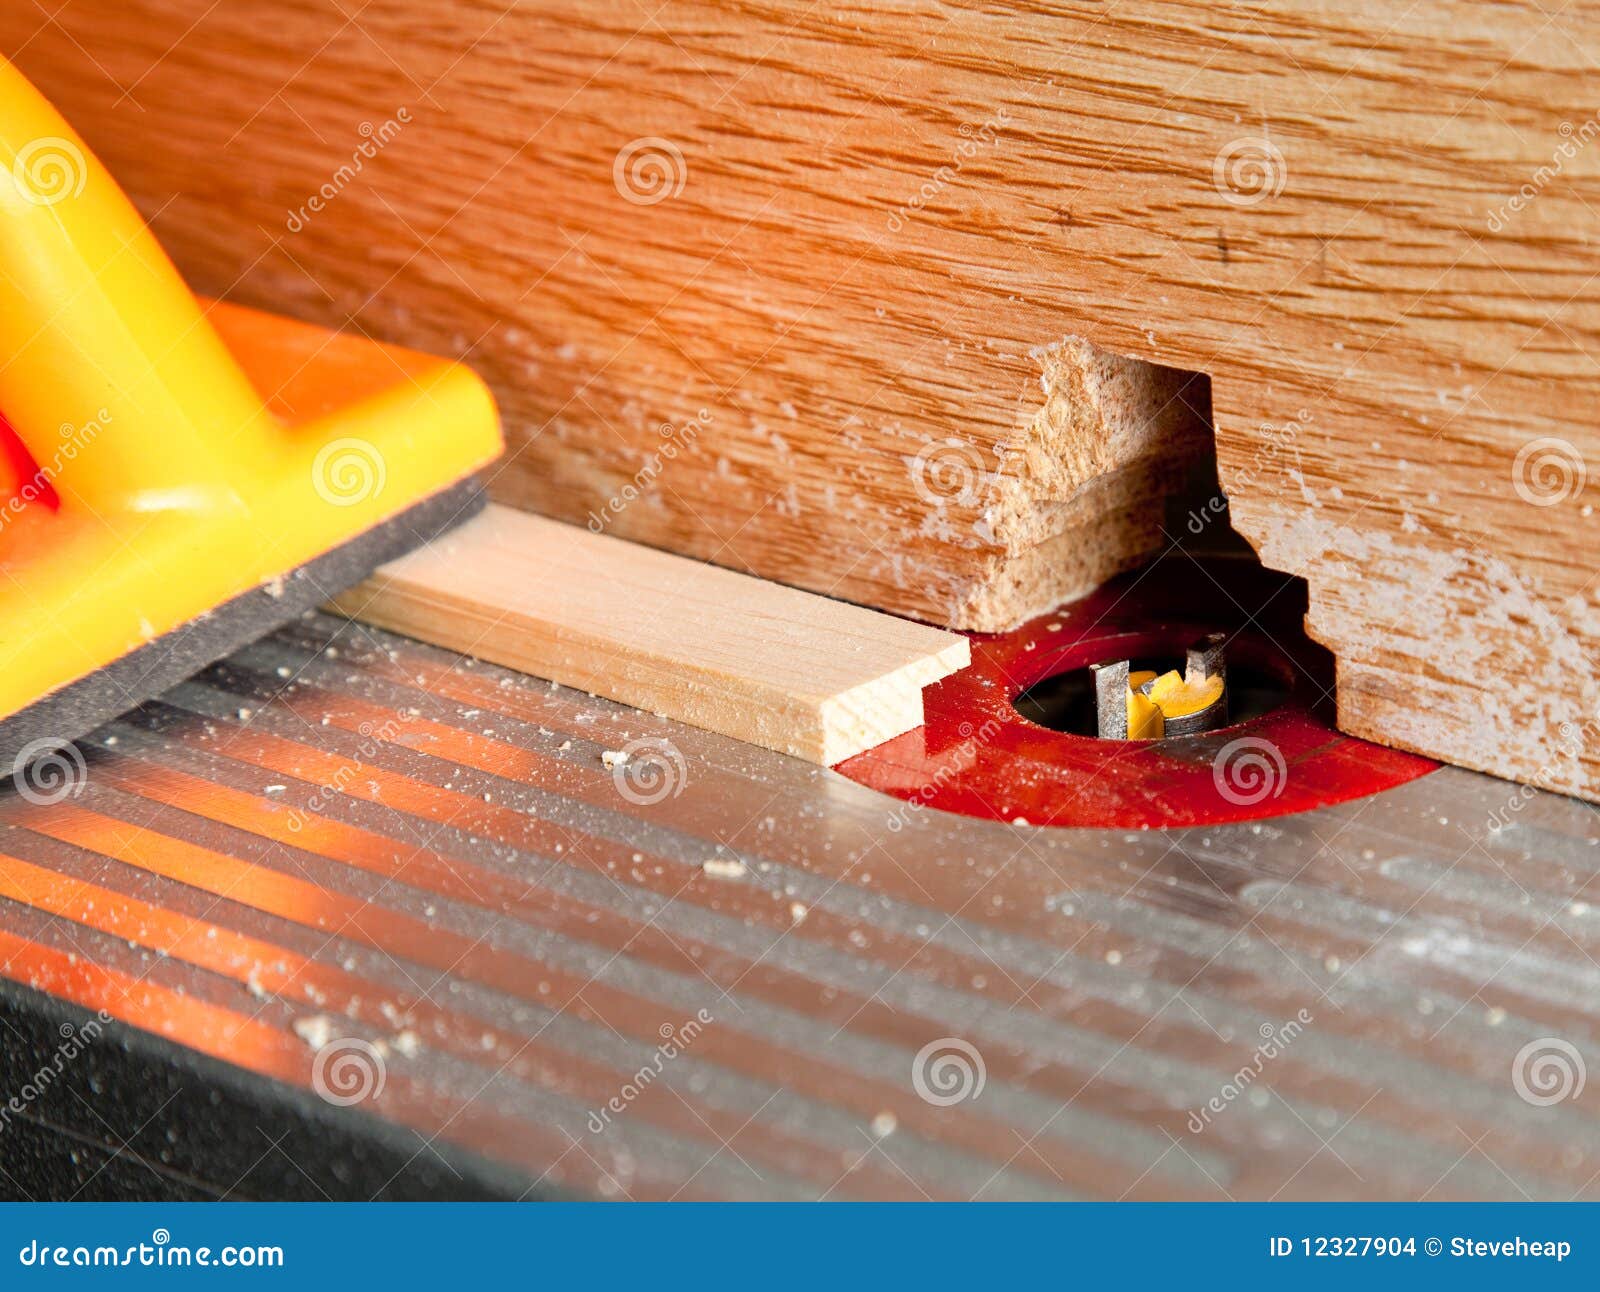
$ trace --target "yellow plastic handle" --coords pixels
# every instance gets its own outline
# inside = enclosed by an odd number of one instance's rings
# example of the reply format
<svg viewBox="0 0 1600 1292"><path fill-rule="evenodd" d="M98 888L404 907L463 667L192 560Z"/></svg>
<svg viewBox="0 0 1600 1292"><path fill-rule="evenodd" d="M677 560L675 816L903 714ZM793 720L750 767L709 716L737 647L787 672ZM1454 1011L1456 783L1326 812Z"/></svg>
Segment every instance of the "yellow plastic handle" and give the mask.
<svg viewBox="0 0 1600 1292"><path fill-rule="evenodd" d="M97 422L95 452L81 456L53 480L64 509L87 508L101 515L114 512L211 511L241 506L233 484L268 470L280 446L271 416L133 205L67 122L12 64L0 58L0 407L37 461L49 461L66 427Z"/></svg>
<svg viewBox="0 0 1600 1292"><path fill-rule="evenodd" d="M222 303L199 304L121 189L56 110L8 63L0 59L0 407L61 501L57 512L21 488L0 504L0 717L13 713L256 588L273 597L325 556L358 537L403 515L496 459L503 445L493 399L481 380L462 364Z"/></svg>

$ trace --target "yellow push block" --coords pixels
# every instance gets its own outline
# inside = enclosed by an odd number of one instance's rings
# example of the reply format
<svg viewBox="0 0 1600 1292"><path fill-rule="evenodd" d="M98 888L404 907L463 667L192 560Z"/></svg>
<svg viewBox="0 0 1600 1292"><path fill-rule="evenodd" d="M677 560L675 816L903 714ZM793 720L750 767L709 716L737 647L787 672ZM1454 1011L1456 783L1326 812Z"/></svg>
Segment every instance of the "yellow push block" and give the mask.
<svg viewBox="0 0 1600 1292"><path fill-rule="evenodd" d="M493 401L479 378L458 364L193 297L119 186L55 109L10 64L0 60L0 408L7 423L0 477L0 720L252 589L264 587L462 480L497 457L503 445Z"/></svg>

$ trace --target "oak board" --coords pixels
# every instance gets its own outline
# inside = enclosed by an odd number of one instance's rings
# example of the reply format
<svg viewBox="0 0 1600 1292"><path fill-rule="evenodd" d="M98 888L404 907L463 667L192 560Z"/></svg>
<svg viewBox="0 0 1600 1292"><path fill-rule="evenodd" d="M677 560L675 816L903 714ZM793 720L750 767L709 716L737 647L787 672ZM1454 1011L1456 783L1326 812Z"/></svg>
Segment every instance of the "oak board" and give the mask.
<svg viewBox="0 0 1600 1292"><path fill-rule="evenodd" d="M1416 3L890 3L377 0L355 7L304 0L77 0L55 12L13 5L0 12L0 45L56 99L133 192L186 272L203 289L469 359L495 386L513 443L493 488L500 500L787 583L952 626L993 630L1082 587L1086 498L1061 494L1052 364L1066 340L1209 377L1219 470L1234 523L1268 564L1309 580L1309 630L1337 654L1339 724L1350 733L1600 799L1596 489L1600 451L1600 287L1595 258L1600 166L1594 83L1600 16L1592 7L1462 0Z"/></svg>

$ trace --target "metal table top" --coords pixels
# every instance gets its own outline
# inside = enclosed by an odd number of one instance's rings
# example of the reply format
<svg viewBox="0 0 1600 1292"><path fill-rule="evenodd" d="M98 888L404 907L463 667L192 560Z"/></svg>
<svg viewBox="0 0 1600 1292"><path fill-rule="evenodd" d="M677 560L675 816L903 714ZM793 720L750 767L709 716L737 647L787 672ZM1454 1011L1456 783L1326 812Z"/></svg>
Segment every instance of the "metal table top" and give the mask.
<svg viewBox="0 0 1600 1292"><path fill-rule="evenodd" d="M1586 903L1600 860L1600 823L1591 807L1448 767L1371 799L1251 824L1153 833L1032 828L915 811L829 771L322 615L248 648L83 743L85 757L0 798L0 974L275 1083L323 1117L383 1119L429 1150L491 1162L506 1191L628 1198L1571 1198L1600 1194L1600 1127L1582 1063L1595 1049L1600 914ZM158 1173L162 1148L133 1146Z"/></svg>

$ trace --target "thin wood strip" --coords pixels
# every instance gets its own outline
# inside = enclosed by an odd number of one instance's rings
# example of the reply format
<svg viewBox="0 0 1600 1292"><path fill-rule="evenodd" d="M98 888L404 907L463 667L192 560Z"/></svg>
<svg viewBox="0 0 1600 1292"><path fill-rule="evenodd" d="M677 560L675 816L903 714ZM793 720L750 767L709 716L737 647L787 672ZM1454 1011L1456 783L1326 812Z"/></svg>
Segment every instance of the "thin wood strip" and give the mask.
<svg viewBox="0 0 1600 1292"><path fill-rule="evenodd" d="M493 504L480 515L437 543L390 563L333 603L354 618L820 764L831 765L923 723L921 688L969 663L968 641L954 634Z"/></svg>

